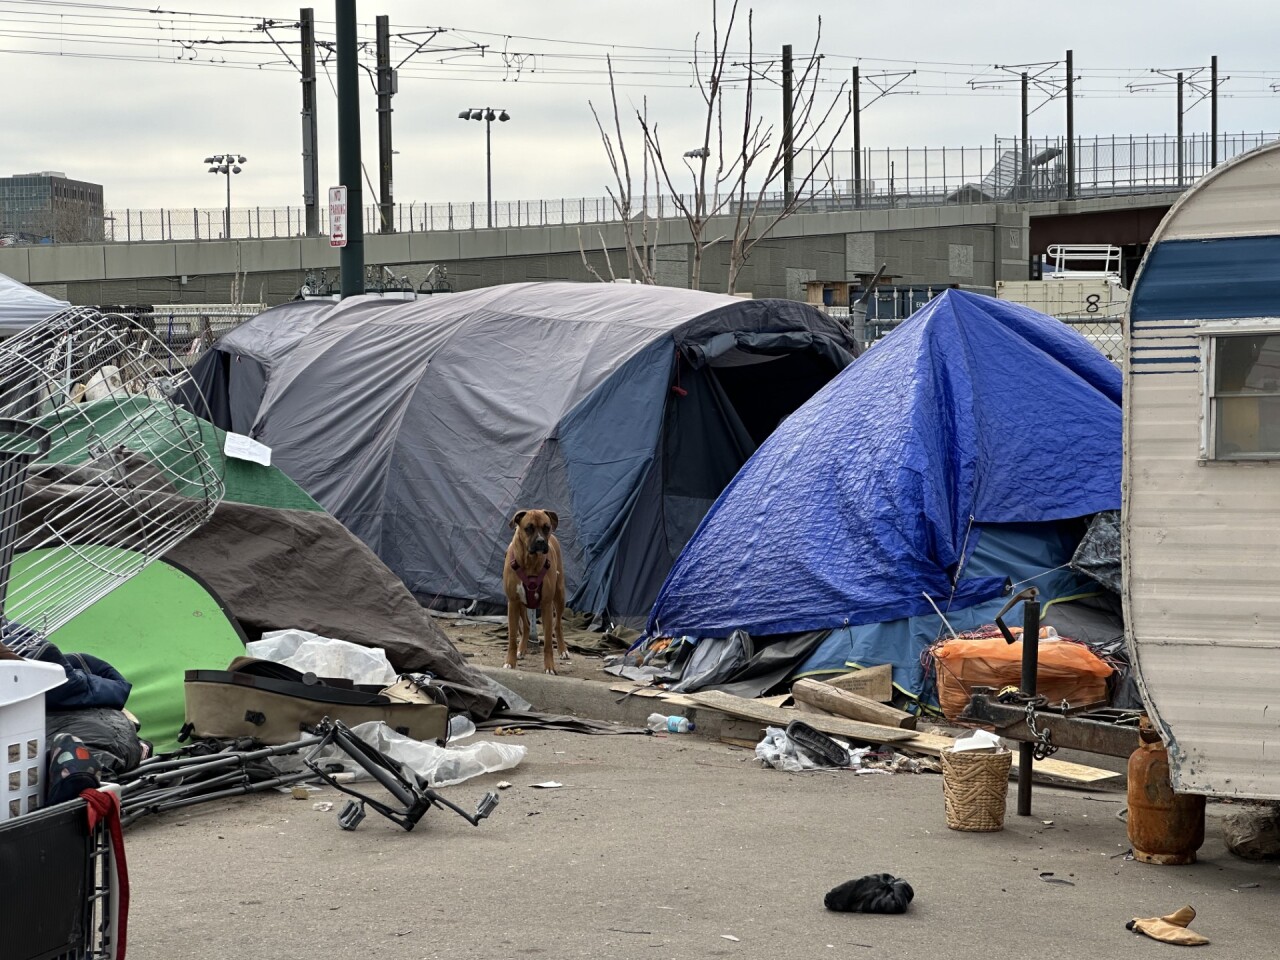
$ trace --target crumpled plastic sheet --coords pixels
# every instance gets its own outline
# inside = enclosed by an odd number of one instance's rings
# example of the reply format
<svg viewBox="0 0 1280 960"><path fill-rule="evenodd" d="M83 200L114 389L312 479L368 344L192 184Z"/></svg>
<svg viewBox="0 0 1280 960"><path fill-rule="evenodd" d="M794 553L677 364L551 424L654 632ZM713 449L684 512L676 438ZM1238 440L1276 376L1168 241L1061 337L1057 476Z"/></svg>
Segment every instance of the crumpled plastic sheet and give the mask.
<svg viewBox="0 0 1280 960"><path fill-rule="evenodd" d="M418 741L399 734L382 722L367 722L351 728L354 734L376 749L413 770L431 787L443 787L458 784L485 774L515 768L525 757L528 749L522 745L484 741L479 741L460 746L441 747L432 742ZM367 774L337 747L329 747L322 759L341 763L345 772L353 774L355 779L370 779Z"/></svg>
<svg viewBox="0 0 1280 960"><path fill-rule="evenodd" d="M248 643L245 652L250 656L284 664L304 673L311 673L318 677L345 678L357 684L387 686L397 682L397 673L388 660L385 650L357 645L344 640L328 638L302 630L288 629L264 633L261 640Z"/></svg>

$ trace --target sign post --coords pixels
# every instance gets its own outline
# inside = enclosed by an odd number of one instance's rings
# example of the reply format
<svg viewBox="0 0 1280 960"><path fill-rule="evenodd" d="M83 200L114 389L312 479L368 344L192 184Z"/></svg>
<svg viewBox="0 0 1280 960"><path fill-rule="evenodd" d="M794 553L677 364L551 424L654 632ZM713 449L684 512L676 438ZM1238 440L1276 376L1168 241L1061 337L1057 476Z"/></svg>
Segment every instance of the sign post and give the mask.
<svg viewBox="0 0 1280 960"><path fill-rule="evenodd" d="M329 188L329 206L330 246L336 248L347 247L347 186L338 186Z"/></svg>

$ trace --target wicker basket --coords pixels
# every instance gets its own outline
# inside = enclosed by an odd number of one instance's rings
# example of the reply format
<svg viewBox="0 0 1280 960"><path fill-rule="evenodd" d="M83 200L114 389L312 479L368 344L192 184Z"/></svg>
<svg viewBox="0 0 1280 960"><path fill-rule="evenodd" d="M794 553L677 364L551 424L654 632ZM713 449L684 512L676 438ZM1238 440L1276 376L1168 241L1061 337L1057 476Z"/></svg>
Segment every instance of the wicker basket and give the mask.
<svg viewBox="0 0 1280 960"><path fill-rule="evenodd" d="M1009 776L1012 763L1012 753L1008 750L998 753L942 750L940 756L943 779L946 818L948 827L953 830L973 832L995 832L1003 829Z"/></svg>

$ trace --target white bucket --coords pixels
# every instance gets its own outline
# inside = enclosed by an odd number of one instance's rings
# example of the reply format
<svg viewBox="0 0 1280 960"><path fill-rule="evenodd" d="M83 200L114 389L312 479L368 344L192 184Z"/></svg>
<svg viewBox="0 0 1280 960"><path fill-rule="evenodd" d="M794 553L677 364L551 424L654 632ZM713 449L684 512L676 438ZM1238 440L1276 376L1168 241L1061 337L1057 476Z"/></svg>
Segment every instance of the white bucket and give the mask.
<svg viewBox="0 0 1280 960"><path fill-rule="evenodd" d="M32 812L41 805L46 766L44 694L65 682L66 674L61 665L27 660L0 660L0 822Z"/></svg>

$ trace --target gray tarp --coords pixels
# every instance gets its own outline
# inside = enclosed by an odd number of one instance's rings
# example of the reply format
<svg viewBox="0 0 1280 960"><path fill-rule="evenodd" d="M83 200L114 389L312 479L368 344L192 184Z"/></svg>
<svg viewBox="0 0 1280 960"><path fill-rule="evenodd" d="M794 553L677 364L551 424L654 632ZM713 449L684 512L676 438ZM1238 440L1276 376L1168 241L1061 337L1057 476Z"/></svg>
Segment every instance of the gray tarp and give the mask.
<svg viewBox="0 0 1280 960"><path fill-rule="evenodd" d="M12 332L24 329L50 316L68 306L67 302L56 299L29 287L0 273L0 333Z"/></svg>
<svg viewBox="0 0 1280 960"><path fill-rule="evenodd" d="M573 606L626 618L643 617L672 561L725 483L775 426L854 358L857 349L839 324L809 305L639 285L534 283L495 287L404 303L368 297L279 307L225 337L196 370L215 413L241 424L257 404L252 434L273 449L273 461L375 550L423 602L476 599L501 603L501 567L513 512L535 506L558 512ZM258 369L237 388L236 364L253 363Z"/></svg>

